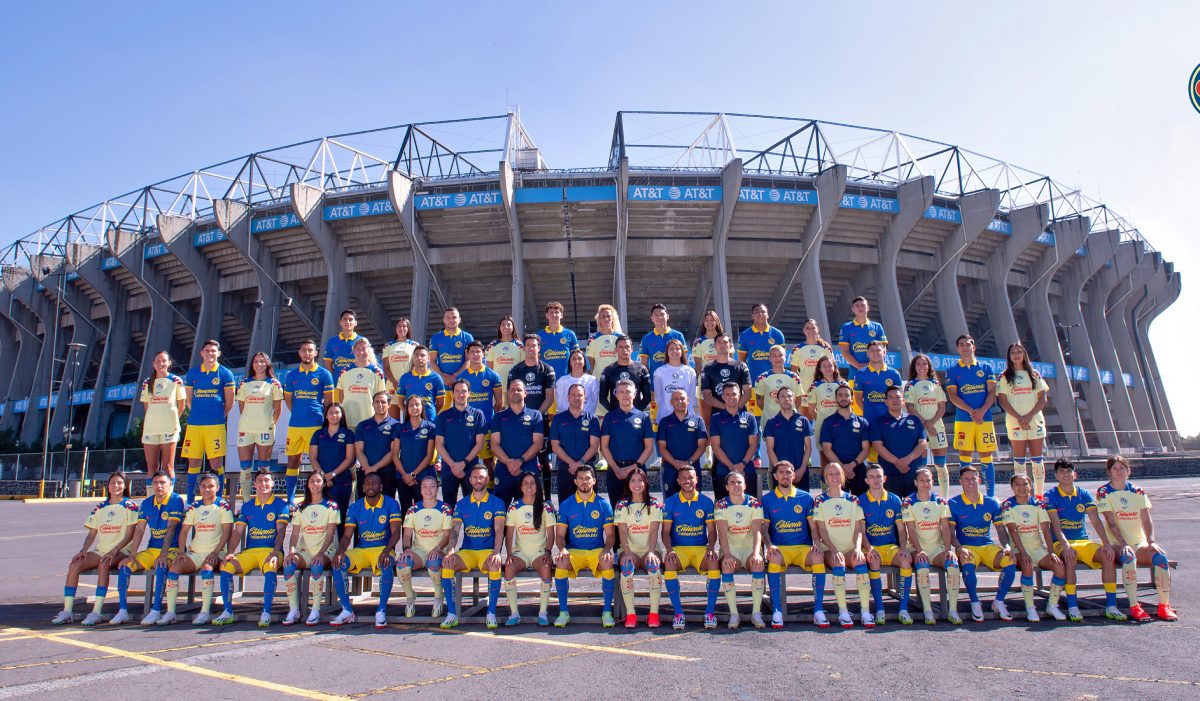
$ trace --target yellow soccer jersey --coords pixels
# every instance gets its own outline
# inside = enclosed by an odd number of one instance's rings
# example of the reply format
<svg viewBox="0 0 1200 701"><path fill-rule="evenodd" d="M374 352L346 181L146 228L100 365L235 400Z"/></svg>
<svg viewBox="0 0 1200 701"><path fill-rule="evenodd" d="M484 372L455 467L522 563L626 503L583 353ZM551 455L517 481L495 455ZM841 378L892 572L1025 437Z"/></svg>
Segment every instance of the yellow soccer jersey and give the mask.
<svg viewBox="0 0 1200 701"><path fill-rule="evenodd" d="M1042 377L1038 376L1034 382L1027 371L1020 370L1015 372L1015 382L1009 383L1002 373L998 377L997 394L1005 394L1009 404L1014 410L1023 415L1029 412L1037 404L1039 392L1048 391L1048 386ZM1040 411L1033 421L1038 421L1041 416Z"/></svg>
<svg viewBox="0 0 1200 701"><path fill-rule="evenodd" d="M757 379L754 389L755 394L765 397L761 413L762 421L769 420L779 413L780 409L776 396L779 390L785 387L791 388L797 402L803 397L803 388L798 375L786 370L781 373L765 373Z"/></svg>
<svg viewBox="0 0 1200 701"><path fill-rule="evenodd" d="M819 495L815 500L813 511L813 521L825 524L826 531L835 548L840 552L845 552L853 548L855 532L864 515L856 497L844 492L842 497L833 498L826 494Z"/></svg>
<svg viewBox="0 0 1200 701"><path fill-rule="evenodd" d="M622 500L617 503L614 515L614 525L625 524L628 536L628 543L631 549L638 553L645 553L649 551L650 536L655 524L661 524L663 517L663 505L659 500L652 498L649 503L639 502L631 504L628 500Z"/></svg>
<svg viewBox="0 0 1200 701"><path fill-rule="evenodd" d="M412 351L417 344L409 339L408 341L395 341L385 346L381 353L382 361L391 372L393 378L398 379L411 370L411 361Z"/></svg>
<svg viewBox="0 0 1200 701"><path fill-rule="evenodd" d="M841 384L827 381L825 382L815 383L810 388L807 395L809 406L813 408L817 421L820 422L837 411L836 390Z"/></svg>
<svg viewBox="0 0 1200 701"><path fill-rule="evenodd" d="M737 552L748 550L753 546L754 539L753 520L763 520L763 509L760 502L755 498L749 495L744 495L742 504L738 505L732 503L730 498L724 498L717 502L714 513L714 522L720 522L724 521L726 525L726 541L732 551Z"/></svg>
<svg viewBox="0 0 1200 701"><path fill-rule="evenodd" d="M357 429L358 424L373 416L372 397L378 392L387 390L386 382L381 369L371 366L363 368L352 366L343 372L337 382L337 388L345 414L345 424L353 431Z"/></svg>
<svg viewBox="0 0 1200 701"><path fill-rule="evenodd" d="M137 524L139 505L131 499L125 499L115 504L111 504L105 501L95 507L89 515L85 523L86 528L97 530L97 535L92 547L99 552L105 553L117 546L124 537L126 532L126 527Z"/></svg>
<svg viewBox="0 0 1200 701"><path fill-rule="evenodd" d="M903 519L906 523L913 523L917 532L917 537L922 549L927 553L935 553L948 549L949 544L945 543L941 527L941 519L947 519L951 516L948 504L940 495L932 494L930 499L926 501L918 501L915 494L904 500Z"/></svg>
<svg viewBox="0 0 1200 701"><path fill-rule="evenodd" d="M244 403L238 427L239 433L267 433L274 428L273 416L274 402L283 400L283 390L281 385L274 377L263 380L246 380L241 383L235 397L237 401Z"/></svg>
<svg viewBox="0 0 1200 701"><path fill-rule="evenodd" d="M1133 545L1147 541L1140 518L1141 509L1151 509L1152 505L1146 494L1140 487L1127 482L1124 489L1118 490L1110 483L1101 486L1096 495L1100 513L1109 512L1114 514L1126 543ZM1109 539L1115 543L1116 538L1105 518L1105 526Z"/></svg>
<svg viewBox="0 0 1200 701"><path fill-rule="evenodd" d="M616 347L617 334L597 334L587 340L586 355L592 362L592 372L593 376L600 378L607 367L617 360Z"/></svg>
<svg viewBox="0 0 1200 701"><path fill-rule="evenodd" d="M790 355L789 364L790 368L798 368L797 372L801 382L801 388L808 388L813 383L817 365L821 357L825 356L834 357L831 349L818 344L802 344L794 347Z"/></svg>
<svg viewBox="0 0 1200 701"><path fill-rule="evenodd" d="M540 552L546 549L547 540L546 535L546 528L554 529L557 524L557 518L556 513L549 501L544 502L541 529L534 527L533 510L533 505L525 504L522 499L517 499L509 507L506 518L506 526L515 526L513 547L515 551L529 553Z"/></svg>
<svg viewBox="0 0 1200 701"><path fill-rule="evenodd" d="M451 507L439 500L432 508L428 508L423 505L423 501L418 501L406 511L403 522L403 528L413 530L411 547L427 552L440 543L446 531L450 529L453 513Z"/></svg>
<svg viewBox="0 0 1200 701"><path fill-rule="evenodd" d="M1002 505L1004 524L1014 524L1026 552L1046 548L1041 533L1041 524L1050 522L1045 503L1039 499L1032 498L1024 505L1017 503L1015 497L1005 500Z"/></svg>
<svg viewBox="0 0 1200 701"><path fill-rule="evenodd" d="M183 380L170 373L166 378L149 378L143 383L141 401L148 402L142 429L144 435L156 435L178 433L180 429L178 402L183 401L186 397Z"/></svg>
<svg viewBox="0 0 1200 701"><path fill-rule="evenodd" d="M947 402L946 394L939 383L928 380L920 380L906 384L904 391L904 400L906 404L910 404L915 407L917 415L924 421L931 420L937 410L938 402Z"/></svg>
<svg viewBox="0 0 1200 701"><path fill-rule="evenodd" d="M207 554L213 552L223 536L223 524L233 524L234 518L231 505L223 499L217 499L212 505L206 505L202 502L196 502L189 506L183 521L183 526L192 526L192 532L188 550L196 553Z"/></svg>
<svg viewBox="0 0 1200 701"><path fill-rule="evenodd" d="M327 526L339 524L341 520L336 501L327 500L319 504L315 503L293 513L291 520L291 527L301 529L301 535L296 548L312 553L319 552L321 547L324 543ZM336 543L336 533L334 537Z"/></svg>
<svg viewBox="0 0 1200 701"><path fill-rule="evenodd" d="M502 387L507 388L508 375L514 365L523 361L524 355L523 344L518 341L509 341L501 342L497 341L492 343L487 347L485 355L485 362L490 363L492 368L500 377Z"/></svg>
<svg viewBox="0 0 1200 701"><path fill-rule="evenodd" d="M717 354L715 348L715 339L710 339L702 337L695 340L690 351L690 360L699 374L703 367L717 359Z"/></svg>

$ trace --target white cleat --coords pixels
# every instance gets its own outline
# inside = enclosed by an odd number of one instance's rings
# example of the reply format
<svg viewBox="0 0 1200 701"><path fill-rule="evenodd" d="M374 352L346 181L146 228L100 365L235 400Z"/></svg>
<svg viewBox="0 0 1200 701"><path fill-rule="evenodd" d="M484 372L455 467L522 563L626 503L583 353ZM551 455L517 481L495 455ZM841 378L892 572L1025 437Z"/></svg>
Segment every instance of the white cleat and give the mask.
<svg viewBox="0 0 1200 701"><path fill-rule="evenodd" d="M1028 621L1035 623L1041 621L1037 611L1036 607L1028 607L1026 610L1026 616Z"/></svg>
<svg viewBox="0 0 1200 701"><path fill-rule="evenodd" d="M110 623L114 625L119 625L130 621L131 617L129 613L126 609L120 609L117 614L110 619Z"/></svg>
<svg viewBox="0 0 1200 701"><path fill-rule="evenodd" d="M458 626L459 620L457 614L448 614L440 625L441 629L450 629Z"/></svg>
<svg viewBox="0 0 1200 701"><path fill-rule="evenodd" d="M1013 620L1011 613L1008 610L1004 602L1000 601L993 601L991 605L992 610L1002 621L1009 621Z"/></svg>
<svg viewBox="0 0 1200 701"><path fill-rule="evenodd" d="M1118 608L1114 606L1106 607L1105 616L1110 619L1121 621L1127 620L1127 615Z"/></svg>
<svg viewBox="0 0 1200 701"><path fill-rule="evenodd" d="M301 613L299 609L290 609L288 613L282 622L282 625L289 626L298 623L301 616Z"/></svg>
<svg viewBox="0 0 1200 701"><path fill-rule="evenodd" d="M1068 616L1070 620L1075 622L1079 622L1083 621L1083 615L1078 607L1068 607Z"/></svg>
<svg viewBox="0 0 1200 701"><path fill-rule="evenodd" d="M951 611L947 616L947 621L953 625L963 625L963 620L956 611Z"/></svg>
<svg viewBox="0 0 1200 701"><path fill-rule="evenodd" d="M914 622L911 616L906 610L902 610L898 612L897 619L902 625L910 625ZM883 619L879 619L881 623Z"/></svg>
<svg viewBox="0 0 1200 701"><path fill-rule="evenodd" d="M822 611L816 611L813 616L813 623L820 628L827 628L830 624L824 612Z"/></svg>
<svg viewBox="0 0 1200 701"><path fill-rule="evenodd" d="M863 611L861 614L861 622L864 627L870 629L875 627L875 619L869 612Z"/></svg>
<svg viewBox="0 0 1200 701"><path fill-rule="evenodd" d="M266 628L270 626L272 621L272 617L270 611L263 611L258 622L258 627L262 628Z"/></svg>
<svg viewBox="0 0 1200 701"><path fill-rule="evenodd" d="M378 629L383 629L387 627L387 617L385 611L377 611L375 615L375 627Z"/></svg>
<svg viewBox="0 0 1200 701"><path fill-rule="evenodd" d="M431 617L436 618L441 617L443 613L444 605L444 601L439 598L439 599L434 602L433 608L431 613Z"/></svg>
<svg viewBox="0 0 1200 701"><path fill-rule="evenodd" d="M167 626L176 624L178 621L176 614L168 611L168 612L162 615L160 619L155 623L159 626Z"/></svg>
<svg viewBox="0 0 1200 701"><path fill-rule="evenodd" d="M782 611L775 611L772 615L771 627L774 629L782 629L784 624Z"/></svg>
<svg viewBox="0 0 1200 701"><path fill-rule="evenodd" d="M848 610L844 610L839 613L838 620L842 628L853 628L853 619L851 614Z"/></svg>
<svg viewBox="0 0 1200 701"><path fill-rule="evenodd" d="M347 609L343 609L336 618L330 622L331 625L337 627L355 622L355 616L352 610Z"/></svg>
<svg viewBox="0 0 1200 701"><path fill-rule="evenodd" d="M494 629L498 628L498 624L496 615L491 613L487 613L485 617L485 626L489 629Z"/></svg>
<svg viewBox="0 0 1200 701"><path fill-rule="evenodd" d="M52 621L52 625L62 625L74 623L74 618L72 613L63 609Z"/></svg>
<svg viewBox="0 0 1200 701"><path fill-rule="evenodd" d="M211 615L207 612L199 612L193 619L192 624L195 626L200 626L209 624L211 621Z"/></svg>
<svg viewBox="0 0 1200 701"><path fill-rule="evenodd" d="M763 629L767 626L760 612L752 612L751 619L752 623L756 629Z"/></svg>
<svg viewBox="0 0 1200 701"><path fill-rule="evenodd" d="M321 612L319 608L313 607L310 611L309 615L306 620L306 625L310 626L314 626L319 624L321 616Z"/></svg>
<svg viewBox="0 0 1200 701"><path fill-rule="evenodd" d="M406 618L410 618L415 617L416 613L416 604L415 599L410 599L406 601L405 612L404 614Z"/></svg>
<svg viewBox="0 0 1200 701"><path fill-rule="evenodd" d="M736 611L730 614L727 624L728 629L737 629L740 625L740 617Z"/></svg>
<svg viewBox="0 0 1200 701"><path fill-rule="evenodd" d="M1053 605L1051 606L1047 606L1046 610L1046 614L1058 621L1066 620L1067 617L1061 612L1057 605Z"/></svg>
<svg viewBox="0 0 1200 701"><path fill-rule="evenodd" d="M981 603L977 602L971 602L971 615L973 620L977 622L981 622L984 620L984 616Z"/></svg>
<svg viewBox="0 0 1200 701"><path fill-rule="evenodd" d="M223 612L211 621L212 625L219 626L231 625L237 621L236 617L232 612L226 611L221 611Z"/></svg>
<svg viewBox="0 0 1200 701"><path fill-rule="evenodd" d="M660 456L655 456L646 467L653 469L661 468L662 460Z"/></svg>
<svg viewBox="0 0 1200 701"><path fill-rule="evenodd" d="M102 616L100 612L93 611L84 618L81 624L89 627L94 626L102 622Z"/></svg>
<svg viewBox="0 0 1200 701"><path fill-rule="evenodd" d="M140 622L141 625L146 626L156 624L163 615L159 612L152 609Z"/></svg>

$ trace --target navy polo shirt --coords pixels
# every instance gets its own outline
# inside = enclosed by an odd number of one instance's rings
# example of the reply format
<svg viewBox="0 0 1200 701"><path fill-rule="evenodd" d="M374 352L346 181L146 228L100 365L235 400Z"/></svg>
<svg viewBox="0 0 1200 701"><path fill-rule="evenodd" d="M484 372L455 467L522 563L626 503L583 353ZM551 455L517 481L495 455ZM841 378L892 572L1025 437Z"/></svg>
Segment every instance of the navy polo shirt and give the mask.
<svg viewBox="0 0 1200 701"><path fill-rule="evenodd" d="M369 418L358 425L355 435L355 441L364 443L364 452L369 463L374 465L390 453L392 441L398 439L400 427L400 421L388 415L382 422L377 422L374 417ZM380 468L380 473L395 469L393 463Z"/></svg>
<svg viewBox="0 0 1200 701"><path fill-rule="evenodd" d="M334 472L346 459L346 446L355 443L355 436L346 426L341 426L331 434L328 428L319 428L313 435L310 441L310 446L315 445L318 449L317 457L320 469L325 472ZM346 485L353 482L352 470L348 469L335 477L335 485Z"/></svg>
<svg viewBox="0 0 1200 701"><path fill-rule="evenodd" d="M654 427L649 415L635 408L627 413L618 407L605 414L600 436L610 436L609 451L614 459L619 462L635 462L642 454L645 449L645 438L654 439Z"/></svg>
<svg viewBox="0 0 1200 701"><path fill-rule="evenodd" d="M461 461L468 455L475 445L477 435L486 434L488 430L483 414L480 410L468 405L464 410L459 410L452 405L438 414L434 424L434 436L442 436L445 456L456 462Z"/></svg>
<svg viewBox="0 0 1200 701"><path fill-rule="evenodd" d="M434 423L423 419L417 427L413 427L411 421L400 422L398 433L400 444L400 459L405 471L417 477L415 470L428 453L428 447L434 438L436 428Z"/></svg>
<svg viewBox="0 0 1200 701"><path fill-rule="evenodd" d="M862 449L861 442L869 439L870 423L862 417L852 413L850 418L845 418L838 412L834 412L823 421L820 439L821 443L830 443L835 454L840 462L847 462L852 461L858 456Z"/></svg>
<svg viewBox="0 0 1200 701"><path fill-rule="evenodd" d="M687 414L682 420L676 416L675 412L671 412L659 421L657 436L659 441L665 442L668 452L677 460L689 460L696 451L700 440L709 438L703 418L693 414Z"/></svg>
<svg viewBox="0 0 1200 701"><path fill-rule="evenodd" d="M871 421L869 430L870 442L881 441L884 447L895 456L902 457L911 453L922 439L926 439L926 432L923 424L915 415L903 414L898 419L889 413ZM880 455L879 462L887 474L901 474L898 469ZM925 456L921 455L910 464L910 469L925 465Z"/></svg>
<svg viewBox="0 0 1200 701"><path fill-rule="evenodd" d="M759 428L755 417L743 408L735 414L731 414L725 409L713 412L710 418L710 433L715 438L720 437L720 447L733 464L741 462L749 447L749 437L759 435ZM716 460L714 455L714 466L718 475L728 474L728 467ZM755 469L752 462L745 465L744 475L755 475Z"/></svg>
<svg viewBox="0 0 1200 701"><path fill-rule="evenodd" d="M551 419L549 438L553 441L559 441L561 449L574 460L580 460L590 447L590 438L601 436L601 420L591 413L581 410L578 417L573 416L569 410L554 415Z"/></svg>
<svg viewBox="0 0 1200 701"><path fill-rule="evenodd" d="M808 418L795 411L791 418L785 418L781 411L776 416L765 422L762 431L763 439L772 438L774 442L774 453L779 460L788 461L798 470L805 468L804 460L804 439L813 435L812 425Z"/></svg>
<svg viewBox="0 0 1200 701"><path fill-rule="evenodd" d="M496 414L491 421L491 431L499 434L501 447L509 458L520 458L534 443L534 434L542 434L544 427L542 416L539 411L527 407L518 413L514 413L511 407L507 407L502 411ZM522 471L539 472L536 454L522 465Z"/></svg>

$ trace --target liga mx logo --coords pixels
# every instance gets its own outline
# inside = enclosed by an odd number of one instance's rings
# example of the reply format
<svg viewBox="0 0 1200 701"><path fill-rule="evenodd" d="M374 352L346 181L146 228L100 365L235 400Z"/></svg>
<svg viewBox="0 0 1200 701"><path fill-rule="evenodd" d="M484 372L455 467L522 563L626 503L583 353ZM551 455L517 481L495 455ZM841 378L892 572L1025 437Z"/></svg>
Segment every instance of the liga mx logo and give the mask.
<svg viewBox="0 0 1200 701"><path fill-rule="evenodd" d="M1200 113L1200 64L1192 72L1189 82L1189 95L1192 105Z"/></svg>

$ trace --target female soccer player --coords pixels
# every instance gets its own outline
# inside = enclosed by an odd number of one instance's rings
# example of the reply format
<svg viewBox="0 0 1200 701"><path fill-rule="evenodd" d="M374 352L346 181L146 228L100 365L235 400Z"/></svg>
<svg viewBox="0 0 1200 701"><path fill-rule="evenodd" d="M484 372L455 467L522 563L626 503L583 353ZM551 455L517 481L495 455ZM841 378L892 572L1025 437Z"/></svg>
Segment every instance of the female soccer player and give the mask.
<svg viewBox="0 0 1200 701"><path fill-rule="evenodd" d="M275 375L272 362L265 352L259 352L254 355L251 362L251 373L240 385L235 396L240 412L237 443L240 465L240 485L243 502L253 498L252 490L252 475L262 469L269 469L271 455L275 442L275 427L282 408L283 390ZM297 477L288 476L285 480L289 504L293 502L296 489Z"/></svg>
<svg viewBox="0 0 1200 701"><path fill-rule="evenodd" d="M1031 484L1029 476L1015 473L1009 481L1015 495L1003 502L1003 521L1011 535L1011 540L1016 546L1017 564L1021 571L1021 587L1026 606L1027 619L1031 622L1038 622L1039 618L1034 601L1033 570L1034 565L1053 572L1051 589L1045 612L1060 622L1067 617L1059 610L1057 604L1065 582L1065 569L1062 560L1050 551L1046 544L1055 542L1051 530L1051 522L1044 502L1031 494Z"/></svg>
<svg viewBox="0 0 1200 701"><path fill-rule="evenodd" d="M688 394L688 407L695 405L697 384L697 377L694 369L686 364L687 352L683 342L673 338L667 342L665 349L667 362L655 370L652 379L658 416L652 416L651 420L656 422L658 418L666 417L672 411L670 399L675 390L682 390Z"/></svg>
<svg viewBox="0 0 1200 701"><path fill-rule="evenodd" d="M411 369L412 350L418 345L410 337L410 323L408 318L402 317L395 322L394 341L384 346L381 352L382 362L385 378L389 391L393 393L393 402L389 409L390 415L399 420L403 419L401 409L395 399L395 390L398 385L398 379Z"/></svg>
<svg viewBox="0 0 1200 701"><path fill-rule="evenodd" d="M402 552L397 561L400 582L406 594L405 616L410 618L416 615L416 600L412 582L412 571L426 568L433 586L433 603L431 616L436 618L442 616L443 598L441 563L443 553L448 546L453 513L451 508L438 498L439 485L436 473L431 470L423 473L420 478L419 487L421 499L406 510L403 523Z"/></svg>
<svg viewBox="0 0 1200 701"><path fill-rule="evenodd" d="M1137 601L1137 564L1151 566L1158 595L1157 615L1161 620L1176 621L1178 617L1169 604L1171 577L1168 560L1164 550L1156 544L1153 521L1150 514L1151 502L1140 487L1128 482L1130 467L1126 458L1118 455L1108 457L1105 468L1111 481L1098 488L1097 497L1105 522L1108 538L1118 549L1118 559L1123 568L1124 583L1131 610L1131 616L1135 621L1144 622L1151 619Z"/></svg>
<svg viewBox="0 0 1200 701"><path fill-rule="evenodd" d="M351 431L355 431L360 423L372 417L374 413L372 401L375 394L381 391L387 391L383 370L379 366L370 342L360 335L353 346L355 362L342 373L338 380L335 399L342 403L345 415L344 420L346 425Z"/></svg>
<svg viewBox="0 0 1200 701"><path fill-rule="evenodd" d="M497 332L496 339L485 348L485 360L487 367L493 370L501 377L501 387L507 387L508 374L513 366L523 361L524 353L520 335L511 316L504 315L499 322Z"/></svg>
<svg viewBox="0 0 1200 701"><path fill-rule="evenodd" d="M814 442L819 448L823 421L838 410L836 391L839 386L846 385L832 356L823 356L817 363L814 382L807 390L807 405L804 413L813 422ZM822 450L813 450L814 454L818 455L822 467L828 462Z"/></svg>
<svg viewBox="0 0 1200 701"><path fill-rule="evenodd" d="M610 304L600 304L594 318L597 323L597 331L589 336L585 349L589 372L598 379L602 377L605 369L617 360L616 343L618 339L623 333L618 311ZM602 418L607 411L601 403L597 410L597 416Z"/></svg>
<svg viewBox="0 0 1200 701"><path fill-rule="evenodd" d="M579 348L571 351L568 361L569 373L557 378L555 385L556 414L568 411L569 407L568 391L572 385L579 384L583 386L585 393L583 411L595 415L597 409L599 396L599 381L596 376L587 373L586 366L586 357L584 351Z"/></svg>
<svg viewBox="0 0 1200 701"><path fill-rule="evenodd" d="M792 388L794 396L803 396L805 390L798 375L784 367L786 352L785 346L775 345L768 351L771 369L755 379L754 391L756 395L756 405L761 409L761 416L760 423L764 424L778 413L780 409L776 396L777 392L784 387Z"/></svg>
<svg viewBox="0 0 1200 701"><path fill-rule="evenodd" d="M762 547L762 528L763 510L759 501L745 492L746 487L744 475L732 471L725 477L728 496L717 502L714 516L722 554L721 559L722 584L729 609L728 627L735 630L740 622L736 602L734 575L744 568L752 574L752 623L757 628L766 628L760 612L765 585L765 564Z"/></svg>
<svg viewBox="0 0 1200 701"><path fill-rule="evenodd" d="M161 469L167 472L173 485L175 480L174 471L175 454L180 432L179 416L183 411L186 398L186 392L182 378L169 372L173 360L166 350L157 353L153 359L154 373L142 384L141 400L146 407L142 427L142 442L147 464L147 475L153 475Z"/></svg>
<svg viewBox="0 0 1200 701"><path fill-rule="evenodd" d="M283 626L292 625L298 622L300 615L298 570L310 569L312 602L306 624L310 626L317 625L320 620L322 595L324 591L324 571L331 563L331 557L336 550L338 525L341 521L337 503L331 497L331 483L327 481L321 469L315 469L308 478L303 499L291 518L292 533L290 541L290 551L284 562L283 572L289 604L289 612L283 621Z"/></svg>
<svg viewBox="0 0 1200 701"><path fill-rule="evenodd" d="M550 625L547 612L552 588L552 552L557 536L556 532L557 514L549 500L544 499L541 481L536 473L527 472L522 475L518 488L520 497L509 506L505 520L507 559L505 566L503 583L510 608L510 616L505 623L506 627L520 625L521 619L518 608L516 574L528 568L536 570L541 578L538 626Z"/></svg>
<svg viewBox="0 0 1200 701"><path fill-rule="evenodd" d="M180 543L187 542L190 532L190 541L186 550L173 561L167 575L166 592L167 612L156 623L161 626L177 623L176 608L180 575L201 571L202 589L202 610L193 618L193 625L205 625L211 621L209 611L214 592L216 568L222 563L227 545L232 533L234 519L232 505L227 501L218 497L219 478L214 472L204 472L197 483L201 499L189 506L181 526L182 530Z"/></svg>
<svg viewBox="0 0 1200 701"><path fill-rule="evenodd" d="M399 430L401 468L397 482L398 499L402 512L406 513L416 500L419 493L421 480L427 475L433 475L436 481L436 469L433 465L435 424L425 418L425 405L421 396L411 395L405 398L405 411L407 416Z"/></svg>
<svg viewBox="0 0 1200 701"><path fill-rule="evenodd" d="M864 533L864 515L856 497L843 491L845 476L841 464L832 461L821 470L826 490L814 500L813 519L824 547L826 564L832 570L835 593L839 608L839 622L843 628L853 628L853 619L846 603L846 567L852 567L856 576L860 603L860 617L864 628L874 628L874 619L870 611L870 589L868 567L862 548ZM820 627L829 627L823 611L815 611L814 623Z"/></svg>
<svg viewBox="0 0 1200 701"><path fill-rule="evenodd" d="M323 426L313 434L309 447L310 462L314 470L320 470L341 515L346 514L352 496L355 476L353 467L356 460L355 432L343 424L344 413L341 403L333 402L325 409ZM342 529L338 526L339 538Z"/></svg>
<svg viewBox="0 0 1200 701"><path fill-rule="evenodd" d="M954 625L962 625L962 620L957 613L957 602L961 579L957 557L951 547L952 537L949 509L945 498L932 491L933 475L929 467L918 467L915 474L916 494L905 498L903 514L909 542L912 546L911 555L916 569L918 590L924 607L924 620L927 625L933 625L937 623L930 599L930 566L941 567L945 573L947 589L947 601L942 602L947 611L947 620Z"/></svg>
<svg viewBox="0 0 1200 701"><path fill-rule="evenodd" d="M912 414L920 418L926 430L928 446L934 458L940 492L943 497L949 498L949 476L946 460L948 444L942 419L946 409L946 395L938 380L929 356L922 354L916 354L910 364L907 383L904 389L904 399L908 413Z"/></svg>
<svg viewBox="0 0 1200 701"><path fill-rule="evenodd" d="M1005 422L1012 449L1014 473L1024 474L1027 462L1032 478L1035 498L1040 499L1044 492L1044 464L1042 454L1046 431L1042 410L1048 402L1048 387L1041 375L1032 367L1025 348L1018 342L1010 345L1007 351L1007 366L1002 374L996 389L998 404L1005 413Z"/></svg>
<svg viewBox="0 0 1200 701"><path fill-rule="evenodd" d="M662 560L658 547L663 511L662 503L650 495L648 476L641 468L634 468L625 484L624 498L617 503L614 516L621 549L618 560L620 568L620 586L626 609L625 628L636 628L638 620L635 608L634 573L639 569L647 573L650 607L647 622L649 628L659 628L659 604L663 585Z"/></svg>
<svg viewBox="0 0 1200 701"><path fill-rule="evenodd" d="M833 350L830 344L822 338L820 327L816 320L810 318L804 323L803 332L806 338L804 343L794 346L791 352L789 361L790 369L800 377L802 388L806 389L811 386L814 380L819 359L824 356L833 357Z"/></svg>
<svg viewBox="0 0 1200 701"><path fill-rule="evenodd" d="M81 623L86 626L94 626L102 620L101 614L111 570L117 567L129 554L129 544L138 513L138 504L130 498L130 492L124 473L115 471L109 476L107 486L107 499L96 506L89 515L85 523L87 533L82 549L71 558L64 591L64 610L53 619L52 624L60 625L74 622L73 611L74 600L80 574L96 568L98 576L94 609Z"/></svg>

